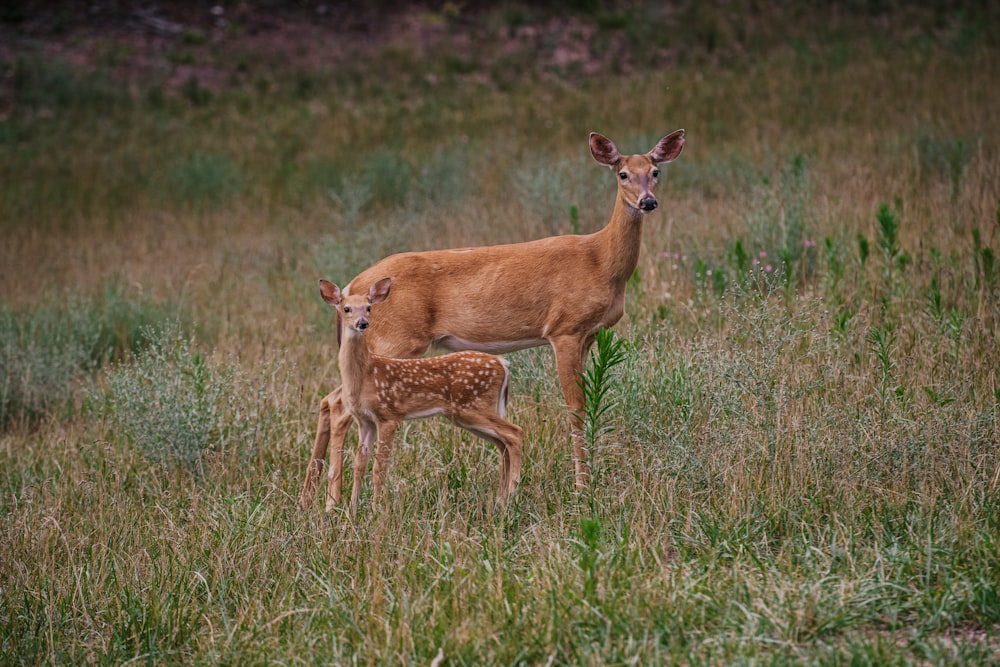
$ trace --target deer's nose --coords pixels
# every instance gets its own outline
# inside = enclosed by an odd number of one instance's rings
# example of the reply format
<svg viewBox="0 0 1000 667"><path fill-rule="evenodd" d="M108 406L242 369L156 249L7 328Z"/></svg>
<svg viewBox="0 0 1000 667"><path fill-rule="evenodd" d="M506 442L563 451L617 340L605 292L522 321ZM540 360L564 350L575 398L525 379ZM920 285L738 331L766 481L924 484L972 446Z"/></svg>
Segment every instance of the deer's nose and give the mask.
<svg viewBox="0 0 1000 667"><path fill-rule="evenodd" d="M368 327L368 322L365 320L359 320L356 325L358 330L363 331Z"/></svg>
<svg viewBox="0 0 1000 667"><path fill-rule="evenodd" d="M657 201L654 197L650 196L646 196L641 199L639 203L640 208L644 211L651 211L655 209L658 205Z"/></svg>

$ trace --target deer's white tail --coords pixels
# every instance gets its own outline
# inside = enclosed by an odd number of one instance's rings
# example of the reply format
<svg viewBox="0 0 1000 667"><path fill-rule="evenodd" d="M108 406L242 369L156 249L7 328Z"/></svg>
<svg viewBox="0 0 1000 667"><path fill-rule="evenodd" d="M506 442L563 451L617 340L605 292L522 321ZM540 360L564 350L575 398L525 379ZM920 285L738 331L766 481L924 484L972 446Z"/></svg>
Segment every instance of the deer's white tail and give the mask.
<svg viewBox="0 0 1000 667"><path fill-rule="evenodd" d="M506 417L507 406L510 374L510 365L506 358L498 358L504 369L504 378L498 400L497 411L500 417Z"/></svg>

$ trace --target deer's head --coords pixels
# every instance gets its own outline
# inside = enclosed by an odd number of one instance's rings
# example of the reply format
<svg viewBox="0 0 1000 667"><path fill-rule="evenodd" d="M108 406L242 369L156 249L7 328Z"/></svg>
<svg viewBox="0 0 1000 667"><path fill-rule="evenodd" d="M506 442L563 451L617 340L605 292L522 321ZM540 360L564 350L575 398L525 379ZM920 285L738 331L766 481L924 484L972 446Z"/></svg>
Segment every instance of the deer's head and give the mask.
<svg viewBox="0 0 1000 667"><path fill-rule="evenodd" d="M372 285L367 295L345 295L336 284L320 279L320 289L322 297L326 303L336 308L347 330L362 333L368 328L371 306L382 302L388 297L392 280L388 277L380 280Z"/></svg>
<svg viewBox="0 0 1000 667"><path fill-rule="evenodd" d="M680 129L662 138L650 152L642 154L622 156L611 140L595 132L590 134L590 144L592 155L597 162L608 167L617 174L619 195L629 207L645 212L653 211L658 204L653 192L660 174L659 165L670 162L677 158L681 152L684 142L684 130Z"/></svg>

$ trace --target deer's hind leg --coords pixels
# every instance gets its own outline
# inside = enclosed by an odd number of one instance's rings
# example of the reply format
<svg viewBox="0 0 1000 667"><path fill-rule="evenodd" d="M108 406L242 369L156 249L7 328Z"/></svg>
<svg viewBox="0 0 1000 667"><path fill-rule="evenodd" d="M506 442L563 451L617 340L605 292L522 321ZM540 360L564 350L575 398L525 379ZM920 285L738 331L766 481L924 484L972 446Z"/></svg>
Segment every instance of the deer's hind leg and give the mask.
<svg viewBox="0 0 1000 667"><path fill-rule="evenodd" d="M501 476L497 497L504 503L516 489L519 480L522 461L522 449L523 429L495 414L478 415L462 415L454 419L456 424L495 445L501 458Z"/></svg>
<svg viewBox="0 0 1000 667"><path fill-rule="evenodd" d="M317 431L314 445L307 469L303 487L299 501L300 508L305 511L312 503L322 470L331 436L331 425L330 402L336 391L321 400L319 413L317 421Z"/></svg>
<svg viewBox="0 0 1000 667"><path fill-rule="evenodd" d="M516 490L520 479L520 473L523 457L522 447L523 431L520 427L497 416L494 428L503 444L502 447L498 447L501 451L502 461L499 497L502 501L506 501Z"/></svg>

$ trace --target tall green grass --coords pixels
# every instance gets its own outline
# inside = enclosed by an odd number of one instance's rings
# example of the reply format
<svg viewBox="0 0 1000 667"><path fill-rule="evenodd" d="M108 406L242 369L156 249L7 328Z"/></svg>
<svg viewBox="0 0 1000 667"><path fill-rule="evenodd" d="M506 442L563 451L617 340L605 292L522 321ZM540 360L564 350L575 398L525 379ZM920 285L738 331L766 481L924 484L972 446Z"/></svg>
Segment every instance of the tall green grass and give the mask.
<svg viewBox="0 0 1000 667"><path fill-rule="evenodd" d="M678 17L584 2L572 14L596 30L585 41L595 52L618 53L617 68L594 75L546 61L524 73L509 69L554 53L561 41L465 56L401 41L342 71L299 72L245 58L246 77L208 95L139 92L113 104L37 90L0 127L0 251L5 412L0 452L0 663L309 663L428 664L440 653L447 664L990 664L1000 660L1000 387L1000 267L1000 157L995 16L917 5L882 18L875 4L838 15L788 6L761 13L700 4L677 6ZM296 509L320 398L338 383L333 319L315 294L316 277L345 281L385 253L596 231L610 216L616 179L588 156L586 132L600 130L627 152L645 151L677 126L687 129L685 152L665 170L658 211L646 218L640 264L628 287L626 315L591 363L588 422L596 483L576 494L566 415L549 350L512 353L511 419L526 430L520 490L507 508L495 505L496 451L443 421L414 422L400 431L383 498L365 498L357 518ZM471 20L457 7L422 18L456 39L463 21L481 20L514 46L520 29L550 17L540 8L505 7ZM25 71L18 86L62 85L63 78ZM623 37L656 47L623 52Z"/></svg>
<svg viewBox="0 0 1000 667"><path fill-rule="evenodd" d="M149 343L149 329L180 315L175 305L157 303L109 281L98 296L93 297L71 294L22 310L4 305L0 310L0 378L0 428L5 430L16 426L33 425L51 414L70 419L79 405L79 392L85 381L96 369L110 362L125 360L127 355L143 349Z"/></svg>

